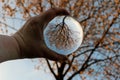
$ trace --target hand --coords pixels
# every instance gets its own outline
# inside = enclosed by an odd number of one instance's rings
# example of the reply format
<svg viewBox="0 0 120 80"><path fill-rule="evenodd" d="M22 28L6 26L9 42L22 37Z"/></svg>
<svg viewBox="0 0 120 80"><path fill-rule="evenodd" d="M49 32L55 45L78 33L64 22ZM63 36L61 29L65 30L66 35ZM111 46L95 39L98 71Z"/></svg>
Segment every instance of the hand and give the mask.
<svg viewBox="0 0 120 80"><path fill-rule="evenodd" d="M49 49L46 45L44 41L43 31L46 26L49 22L51 20L55 17L59 15L69 15L69 13L64 9L56 8L52 8L38 16L33 17L28 20L25 24L18 32L13 35L14 39L15 38L19 45L20 49L20 54L22 58L37 58L41 57L46 58L51 60L63 62L63 61L67 60L67 57L63 55L61 55Z"/></svg>

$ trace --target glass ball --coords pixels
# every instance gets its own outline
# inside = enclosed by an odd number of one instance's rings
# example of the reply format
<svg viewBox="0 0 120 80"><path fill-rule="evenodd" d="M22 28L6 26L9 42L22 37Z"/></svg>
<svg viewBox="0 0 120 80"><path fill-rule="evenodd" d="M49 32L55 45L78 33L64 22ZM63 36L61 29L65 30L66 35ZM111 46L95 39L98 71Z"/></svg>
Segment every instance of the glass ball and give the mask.
<svg viewBox="0 0 120 80"><path fill-rule="evenodd" d="M83 31L81 26L78 21L77 21L73 18L69 16L58 16L54 18L48 23L43 32L44 38L45 43L47 47L53 51L54 51L59 54L66 55L70 54L77 50L80 46L82 42L83 38Z"/></svg>

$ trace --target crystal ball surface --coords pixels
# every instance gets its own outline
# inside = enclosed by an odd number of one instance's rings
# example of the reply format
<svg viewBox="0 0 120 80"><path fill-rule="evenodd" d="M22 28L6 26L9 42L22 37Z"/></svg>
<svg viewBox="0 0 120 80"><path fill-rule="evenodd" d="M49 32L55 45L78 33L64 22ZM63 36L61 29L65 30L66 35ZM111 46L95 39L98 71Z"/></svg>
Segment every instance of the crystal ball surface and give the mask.
<svg viewBox="0 0 120 80"><path fill-rule="evenodd" d="M69 16L58 16L54 18L48 23L43 32L44 38L45 43L47 47L53 51L54 51L59 54L66 55L70 54L76 51L80 46L82 42L83 38L83 31L81 26L78 21L77 21L73 18Z"/></svg>

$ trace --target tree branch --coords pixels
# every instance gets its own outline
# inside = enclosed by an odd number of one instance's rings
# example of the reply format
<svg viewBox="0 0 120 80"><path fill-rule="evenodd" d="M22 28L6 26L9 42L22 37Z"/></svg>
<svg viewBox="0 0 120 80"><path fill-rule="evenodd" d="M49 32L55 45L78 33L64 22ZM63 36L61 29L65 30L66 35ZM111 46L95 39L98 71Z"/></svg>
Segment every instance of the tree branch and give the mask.
<svg viewBox="0 0 120 80"><path fill-rule="evenodd" d="M73 57L69 65L69 66L63 75L64 76L65 76L72 66L72 64L75 58L75 56L73 56Z"/></svg>
<svg viewBox="0 0 120 80"><path fill-rule="evenodd" d="M57 77L50 64L48 60L49 59L46 59L48 66L50 70L56 79L57 79Z"/></svg>
<svg viewBox="0 0 120 80"><path fill-rule="evenodd" d="M91 18L89 15L88 17L81 21L79 22L82 23L86 21Z"/></svg>
<svg viewBox="0 0 120 80"><path fill-rule="evenodd" d="M85 53L93 50L94 48L93 49L89 49L85 51L80 53L81 54L76 55L75 58L81 56L79 55L85 54Z"/></svg>
<svg viewBox="0 0 120 80"><path fill-rule="evenodd" d="M86 48L93 47L93 44L92 46L90 45L87 45L80 47L75 51L76 54L76 52L81 50L79 49ZM83 54L87 52L92 51L94 49L91 49L87 50L83 52L81 52L81 53L76 55L76 57L78 57ZM108 45L110 45L110 43L106 43L108 44L103 44L97 47L100 47L98 48L104 47ZM119 41L116 41L112 42L112 44L120 44L120 42Z"/></svg>
<svg viewBox="0 0 120 80"><path fill-rule="evenodd" d="M58 69L58 78L62 80L63 80L64 76L63 77L63 73L66 63L64 62L62 63L61 64L61 65Z"/></svg>
<svg viewBox="0 0 120 80"><path fill-rule="evenodd" d="M80 69L76 72L70 77L69 78L68 80L71 80L74 76L82 71L84 71L88 66L88 64L89 60L94 52L98 47L99 45L104 39L106 35L116 20L118 18L117 17L113 18L113 19L111 23L108 27L106 31L104 31L103 35L99 40L97 44L95 45L94 49L93 49L88 57Z"/></svg>
<svg viewBox="0 0 120 80"><path fill-rule="evenodd" d="M57 67L58 70L59 67L57 61L55 61L55 63Z"/></svg>
<svg viewBox="0 0 120 80"><path fill-rule="evenodd" d="M5 23L0 21L0 23L16 31L17 31L17 29Z"/></svg>
<svg viewBox="0 0 120 80"><path fill-rule="evenodd" d="M120 57L120 55L114 55L116 56L106 58L104 59L94 59L94 62L90 63L88 66L88 67L96 63L108 60L111 60L109 59Z"/></svg>

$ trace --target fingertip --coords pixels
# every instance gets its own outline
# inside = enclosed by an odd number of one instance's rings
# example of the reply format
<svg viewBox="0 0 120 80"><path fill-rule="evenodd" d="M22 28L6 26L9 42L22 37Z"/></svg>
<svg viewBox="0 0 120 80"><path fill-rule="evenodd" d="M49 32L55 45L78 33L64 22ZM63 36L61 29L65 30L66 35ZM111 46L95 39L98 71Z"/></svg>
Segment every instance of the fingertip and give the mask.
<svg viewBox="0 0 120 80"><path fill-rule="evenodd" d="M58 9L60 10L56 11L56 14L59 15L70 15L68 11L64 9Z"/></svg>
<svg viewBox="0 0 120 80"><path fill-rule="evenodd" d="M67 64L69 64L70 61L69 60L67 56L63 55L59 55L58 60L59 58L58 62L63 63L63 62Z"/></svg>
<svg viewBox="0 0 120 80"><path fill-rule="evenodd" d="M56 14L57 16L60 15L70 15L68 11L66 9L62 8L52 8L49 10L53 10Z"/></svg>

